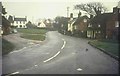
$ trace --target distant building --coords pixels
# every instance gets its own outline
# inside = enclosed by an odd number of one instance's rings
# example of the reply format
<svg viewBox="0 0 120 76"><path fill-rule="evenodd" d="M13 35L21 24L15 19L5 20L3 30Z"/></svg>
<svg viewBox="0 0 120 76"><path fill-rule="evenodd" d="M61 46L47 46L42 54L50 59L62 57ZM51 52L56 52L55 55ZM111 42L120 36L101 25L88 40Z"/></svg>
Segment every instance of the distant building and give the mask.
<svg viewBox="0 0 120 76"><path fill-rule="evenodd" d="M14 17L13 20L14 21L11 25L16 27L19 28L27 28L26 24L27 22L27 18L25 17L26 18Z"/></svg>
<svg viewBox="0 0 120 76"><path fill-rule="evenodd" d="M46 27L45 23L41 20L38 24L38 26L36 27L41 28L46 28Z"/></svg>
<svg viewBox="0 0 120 76"><path fill-rule="evenodd" d="M68 31L72 33L71 34L77 35L82 37L86 37L87 28L88 22L88 17L86 16L81 16L81 11L80 13L79 11L78 16L77 18L73 18L73 14L71 12L70 18L68 22Z"/></svg>
<svg viewBox="0 0 120 76"><path fill-rule="evenodd" d="M71 33L72 35L73 33L73 29L74 29L73 25L76 20L76 18L73 18L73 13L71 13L70 16L70 18L68 18L68 30L67 31Z"/></svg>

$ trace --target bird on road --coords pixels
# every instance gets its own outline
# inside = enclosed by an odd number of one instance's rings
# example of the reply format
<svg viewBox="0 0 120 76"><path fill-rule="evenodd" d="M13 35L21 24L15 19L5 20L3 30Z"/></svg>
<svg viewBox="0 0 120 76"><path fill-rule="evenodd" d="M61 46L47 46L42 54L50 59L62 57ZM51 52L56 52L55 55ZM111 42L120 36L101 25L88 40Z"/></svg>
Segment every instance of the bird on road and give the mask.
<svg viewBox="0 0 120 76"><path fill-rule="evenodd" d="M87 47L86 50L87 51L88 51Z"/></svg>

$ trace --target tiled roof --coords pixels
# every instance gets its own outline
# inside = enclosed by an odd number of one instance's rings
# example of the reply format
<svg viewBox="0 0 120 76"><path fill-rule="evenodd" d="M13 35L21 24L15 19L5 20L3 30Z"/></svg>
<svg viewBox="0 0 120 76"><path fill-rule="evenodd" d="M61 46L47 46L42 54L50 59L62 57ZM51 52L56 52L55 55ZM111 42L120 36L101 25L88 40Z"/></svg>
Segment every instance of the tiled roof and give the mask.
<svg viewBox="0 0 120 76"><path fill-rule="evenodd" d="M113 13L105 13L103 14L99 14L101 15L96 16L92 19L89 21L92 23L101 23L105 22L113 16Z"/></svg>
<svg viewBox="0 0 120 76"><path fill-rule="evenodd" d="M27 19L25 18L14 18L14 21L27 21Z"/></svg>
<svg viewBox="0 0 120 76"><path fill-rule="evenodd" d="M82 22L84 18L85 19L89 19L88 18L87 16L83 16L81 17L76 19L75 23L74 22L74 26L76 24L79 24L81 20Z"/></svg>

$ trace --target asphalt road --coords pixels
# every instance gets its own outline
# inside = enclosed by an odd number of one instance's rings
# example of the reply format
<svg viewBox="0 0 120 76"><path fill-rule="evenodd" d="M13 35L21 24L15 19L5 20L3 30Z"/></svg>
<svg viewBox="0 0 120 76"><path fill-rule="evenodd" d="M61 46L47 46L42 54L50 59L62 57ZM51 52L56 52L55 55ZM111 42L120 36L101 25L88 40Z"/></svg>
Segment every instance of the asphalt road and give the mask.
<svg viewBox="0 0 120 76"><path fill-rule="evenodd" d="M20 50L17 50L3 57L3 74L10 74L8 75L17 74L118 74L118 61L114 59L107 55L95 48L94 48L87 43L89 41L84 39L72 37L64 35L61 34L56 31L51 31L47 33L47 37L46 40L39 44L34 44L36 45L26 47ZM89 50L87 51L86 52L86 47Z"/></svg>

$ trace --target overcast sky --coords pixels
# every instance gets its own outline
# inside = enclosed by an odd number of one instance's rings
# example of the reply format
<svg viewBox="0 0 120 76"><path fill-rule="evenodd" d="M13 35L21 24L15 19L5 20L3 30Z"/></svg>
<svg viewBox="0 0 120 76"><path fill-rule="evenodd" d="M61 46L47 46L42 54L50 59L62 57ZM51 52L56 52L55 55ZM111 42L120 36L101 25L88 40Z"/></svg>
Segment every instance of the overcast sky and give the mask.
<svg viewBox="0 0 120 76"><path fill-rule="evenodd" d="M67 7L70 7L69 11L70 11L69 13L73 12L74 14L74 16L76 16L78 12L77 10L73 10L73 6L77 4L89 2L95 2L93 1L101 2L107 7L109 11L112 11L112 8L116 6L117 6L119 0L3 0L5 1L1 1L3 2L3 6L5 7L8 14L11 15L20 16L22 17L27 16L28 18L28 20L35 21L38 19L49 18L55 18L57 16L67 16Z"/></svg>

